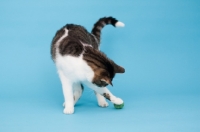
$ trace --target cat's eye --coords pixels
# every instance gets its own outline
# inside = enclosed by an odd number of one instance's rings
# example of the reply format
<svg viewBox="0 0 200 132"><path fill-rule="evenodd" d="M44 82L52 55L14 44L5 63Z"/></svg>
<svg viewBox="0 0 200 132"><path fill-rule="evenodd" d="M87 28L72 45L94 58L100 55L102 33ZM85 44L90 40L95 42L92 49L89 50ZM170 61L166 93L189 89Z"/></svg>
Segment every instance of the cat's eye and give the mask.
<svg viewBox="0 0 200 132"><path fill-rule="evenodd" d="M103 84L107 83L105 81L101 80L99 81Z"/></svg>
<svg viewBox="0 0 200 132"><path fill-rule="evenodd" d="M103 79L100 80L100 81L102 85L108 85L106 81Z"/></svg>

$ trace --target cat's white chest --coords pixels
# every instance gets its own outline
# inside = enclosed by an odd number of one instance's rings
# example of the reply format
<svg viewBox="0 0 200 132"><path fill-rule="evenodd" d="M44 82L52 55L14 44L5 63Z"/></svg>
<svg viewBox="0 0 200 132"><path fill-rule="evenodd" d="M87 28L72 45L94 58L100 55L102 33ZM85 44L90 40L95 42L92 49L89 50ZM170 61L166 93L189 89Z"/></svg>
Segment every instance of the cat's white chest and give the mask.
<svg viewBox="0 0 200 132"><path fill-rule="evenodd" d="M64 56L58 55L56 59L56 65L58 70L62 71L65 75L66 76L72 81L75 82L80 82L89 81L91 82L94 75L94 73L93 71L82 58L82 55L78 56L80 57L75 57L68 55Z"/></svg>

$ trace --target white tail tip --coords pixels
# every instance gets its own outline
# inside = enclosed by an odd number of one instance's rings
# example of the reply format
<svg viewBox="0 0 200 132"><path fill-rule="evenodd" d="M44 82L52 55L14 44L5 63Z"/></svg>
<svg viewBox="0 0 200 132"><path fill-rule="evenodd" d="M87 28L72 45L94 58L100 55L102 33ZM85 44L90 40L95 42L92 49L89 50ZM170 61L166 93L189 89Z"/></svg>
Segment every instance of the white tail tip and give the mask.
<svg viewBox="0 0 200 132"><path fill-rule="evenodd" d="M119 21L115 24L115 27L124 27L125 25L125 24Z"/></svg>

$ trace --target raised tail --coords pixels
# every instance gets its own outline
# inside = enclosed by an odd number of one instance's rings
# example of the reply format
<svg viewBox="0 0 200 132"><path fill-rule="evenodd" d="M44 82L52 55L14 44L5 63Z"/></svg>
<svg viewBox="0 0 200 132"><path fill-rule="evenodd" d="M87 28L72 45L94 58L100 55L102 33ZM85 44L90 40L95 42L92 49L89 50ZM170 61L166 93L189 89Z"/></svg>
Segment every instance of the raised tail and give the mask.
<svg viewBox="0 0 200 132"><path fill-rule="evenodd" d="M115 27L124 27L125 26L124 23L123 23L112 17L102 17L104 18L100 18L94 25L93 29L92 30L92 34L96 36L96 37L100 44L100 41L101 31L104 26L107 25L111 24L112 25Z"/></svg>

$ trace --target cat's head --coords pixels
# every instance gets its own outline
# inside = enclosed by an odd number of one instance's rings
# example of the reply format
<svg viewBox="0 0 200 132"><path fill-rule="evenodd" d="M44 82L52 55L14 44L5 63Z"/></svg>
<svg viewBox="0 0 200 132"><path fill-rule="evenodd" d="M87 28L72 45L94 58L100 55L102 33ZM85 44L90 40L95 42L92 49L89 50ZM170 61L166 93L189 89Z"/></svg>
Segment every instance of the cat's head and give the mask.
<svg viewBox="0 0 200 132"><path fill-rule="evenodd" d="M99 87L104 87L110 84L111 86L112 84L113 86L112 81L116 73L124 73L125 71L126 70L122 67L118 65L113 61L111 59L107 58L105 54L97 50L88 47L88 48L85 49L85 52L83 56L83 59L86 60L87 64L92 68L94 72L94 76L91 82Z"/></svg>
<svg viewBox="0 0 200 132"><path fill-rule="evenodd" d="M112 67L107 68L103 68L99 67L95 70L94 74L93 83L99 87L104 87L108 85L112 85L113 87L112 81L116 73L124 73L125 71L126 70L122 67L117 65L118 64L113 63L112 66Z"/></svg>

